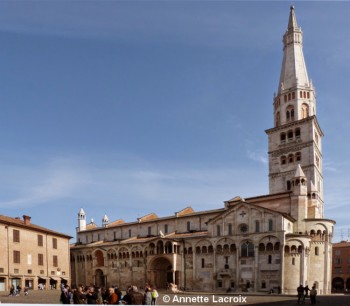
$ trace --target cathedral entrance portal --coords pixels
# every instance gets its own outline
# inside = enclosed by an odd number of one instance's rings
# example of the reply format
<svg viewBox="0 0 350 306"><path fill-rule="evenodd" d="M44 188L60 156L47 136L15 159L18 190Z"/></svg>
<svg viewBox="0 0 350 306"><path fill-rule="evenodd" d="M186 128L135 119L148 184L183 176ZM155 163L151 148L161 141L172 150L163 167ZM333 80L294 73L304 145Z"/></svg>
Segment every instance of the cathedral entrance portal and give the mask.
<svg viewBox="0 0 350 306"><path fill-rule="evenodd" d="M96 286L101 287L105 287L106 283L105 281L105 277L102 270L98 269L97 269L95 273L95 282Z"/></svg>
<svg viewBox="0 0 350 306"><path fill-rule="evenodd" d="M149 272L151 283L158 288L166 288L167 283L176 283L176 280L174 278L174 273L173 268L171 263L168 259L161 257L163 258L158 258L152 261L151 265L150 266Z"/></svg>

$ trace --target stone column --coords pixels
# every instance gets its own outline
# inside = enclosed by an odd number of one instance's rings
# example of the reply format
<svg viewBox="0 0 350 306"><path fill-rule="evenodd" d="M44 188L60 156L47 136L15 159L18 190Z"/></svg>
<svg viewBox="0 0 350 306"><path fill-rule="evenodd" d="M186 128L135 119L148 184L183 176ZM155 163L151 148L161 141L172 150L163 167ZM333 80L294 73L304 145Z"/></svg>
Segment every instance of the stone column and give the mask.
<svg viewBox="0 0 350 306"><path fill-rule="evenodd" d="M259 249L258 245L255 245L254 248L255 248L254 253L254 286L254 291L257 292L258 284L257 286L258 281L259 267Z"/></svg>
<svg viewBox="0 0 350 306"><path fill-rule="evenodd" d="M213 247L213 274L216 274L217 272L216 257L216 248ZM213 286L213 289L214 291L217 287L217 282L218 274L216 278L216 282Z"/></svg>
<svg viewBox="0 0 350 306"><path fill-rule="evenodd" d="M238 247L236 249L236 268L235 266L236 270L236 285L237 289L240 283L240 277L239 279L240 271L239 269L240 265L239 258L240 258L239 254L240 250L240 246L238 244Z"/></svg>
<svg viewBox="0 0 350 306"><path fill-rule="evenodd" d="M284 245L280 245L280 276L280 281L281 293L284 293Z"/></svg>

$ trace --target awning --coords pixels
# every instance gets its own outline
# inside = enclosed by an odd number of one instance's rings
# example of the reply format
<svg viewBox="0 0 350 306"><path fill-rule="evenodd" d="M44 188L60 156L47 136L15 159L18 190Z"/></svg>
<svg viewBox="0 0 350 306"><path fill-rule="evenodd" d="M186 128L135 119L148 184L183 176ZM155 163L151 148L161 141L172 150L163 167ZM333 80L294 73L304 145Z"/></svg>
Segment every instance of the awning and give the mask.
<svg viewBox="0 0 350 306"><path fill-rule="evenodd" d="M58 281L61 279L58 277L50 277L50 280Z"/></svg>
<svg viewBox="0 0 350 306"><path fill-rule="evenodd" d="M48 280L49 278L50 277L42 276L38 276L39 279Z"/></svg>

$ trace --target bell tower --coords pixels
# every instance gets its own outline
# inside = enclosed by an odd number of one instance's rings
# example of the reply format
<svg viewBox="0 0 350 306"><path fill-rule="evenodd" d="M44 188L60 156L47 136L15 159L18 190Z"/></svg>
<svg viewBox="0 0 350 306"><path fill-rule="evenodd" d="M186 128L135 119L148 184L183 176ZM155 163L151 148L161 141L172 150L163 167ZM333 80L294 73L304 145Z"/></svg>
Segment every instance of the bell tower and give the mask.
<svg viewBox="0 0 350 306"><path fill-rule="evenodd" d="M322 163L322 141L323 133L318 123L316 115L316 93L311 80L309 80L303 53L303 34L301 28L298 26L294 7L291 6L287 30L283 36L283 57L281 71L277 93L274 94L273 105L274 127L266 131L268 138L269 172L269 190L270 194L292 191L292 185L296 169L300 163L301 168L307 179L307 190L309 197L312 193L319 208L316 218L323 218L323 186Z"/></svg>

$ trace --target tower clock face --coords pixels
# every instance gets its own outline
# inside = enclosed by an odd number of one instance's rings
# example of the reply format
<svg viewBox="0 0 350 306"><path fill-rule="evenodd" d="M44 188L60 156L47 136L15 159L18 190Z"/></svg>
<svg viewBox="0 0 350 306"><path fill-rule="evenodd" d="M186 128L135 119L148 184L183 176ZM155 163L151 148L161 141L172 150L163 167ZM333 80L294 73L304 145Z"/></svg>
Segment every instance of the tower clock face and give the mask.
<svg viewBox="0 0 350 306"><path fill-rule="evenodd" d="M244 233L248 231L248 226L245 224L241 224L239 227L241 233Z"/></svg>

